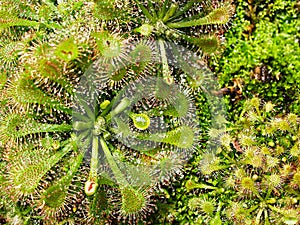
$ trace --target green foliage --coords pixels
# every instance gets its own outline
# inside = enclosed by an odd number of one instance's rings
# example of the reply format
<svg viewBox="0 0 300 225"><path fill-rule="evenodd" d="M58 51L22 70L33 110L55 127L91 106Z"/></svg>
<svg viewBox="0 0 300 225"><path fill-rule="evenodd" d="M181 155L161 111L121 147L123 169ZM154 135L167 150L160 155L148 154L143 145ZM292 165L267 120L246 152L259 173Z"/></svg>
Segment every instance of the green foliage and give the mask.
<svg viewBox="0 0 300 225"><path fill-rule="evenodd" d="M299 4L295 1L276 0L272 1L236 1L236 19L231 21L234 9L230 1L122 1L116 0L94 1L71 0L55 1L19 1L5 0L0 6L0 64L0 155L1 187L0 194L1 222L9 224L159 224L299 224L299 193L300 181L299 158L300 153L299 100ZM206 76L209 70L196 70L193 66L204 68L204 62L196 60L189 64L182 52L171 52L172 58L179 62L182 70L168 65L170 47L163 39L170 40L205 54L220 80L220 85L225 87L215 94L230 92L231 96L227 98L228 118L211 115L217 109L205 95L211 88ZM122 91L126 84L142 80L152 91L139 105L136 96L125 95ZM198 136L200 132L188 118L193 112L194 99L197 119L203 129L200 142ZM222 51L220 34L224 33L232 22L233 27L226 35L227 42L222 57L214 54ZM238 86L243 100L233 105L230 99ZM149 38L128 49L128 43L140 36ZM133 93L142 86L135 83L128 92ZM150 77L159 77L158 82L156 91ZM193 156L183 170L182 166L188 155ZM221 145L216 151L210 151L212 146ZM166 128L162 132L155 129L161 125ZM91 154L84 159L81 150ZM219 125L224 123L228 125L226 130ZM207 129L212 123L216 123L216 127ZM185 154L175 155L178 149ZM155 45L152 38L159 38ZM178 84L176 91L171 84ZM94 88L101 90L94 95ZM153 50L159 47L159 55ZM148 146L153 146L146 150L141 147ZM94 61L97 66L89 67Z"/></svg>
<svg viewBox="0 0 300 225"><path fill-rule="evenodd" d="M95 6L93 9L93 15L96 17L105 21L110 20L112 20L117 17L121 18L125 20L129 18L126 18L126 16L128 16L130 12L125 10L128 9L129 9L129 5L130 1L126 0L122 1L118 0L94 0L95 4Z"/></svg>
<svg viewBox="0 0 300 225"><path fill-rule="evenodd" d="M1 16L0 25L0 31L1 31L6 28L8 28L12 26L31 26L35 27L39 25L39 23L37 22L24 19L18 18L13 15L10 15L5 12L1 11L3 12L0 12L0 18Z"/></svg>
<svg viewBox="0 0 300 225"><path fill-rule="evenodd" d="M121 209L123 214L127 215L134 214L135 214L140 211L144 207L146 207L146 199L144 195L143 197L143 193L139 193L141 192L130 188L126 188L125 186L125 188L121 190L122 196L122 207Z"/></svg>
<svg viewBox="0 0 300 225"><path fill-rule="evenodd" d="M15 198L33 194L38 186L40 181L45 174L66 154L71 150L71 146L65 146L62 150L53 155L49 154L49 152L42 150L44 149L38 150L34 150L30 149L22 151L22 155L18 157L18 161L13 161L14 165L9 168L10 173L8 177L8 184L13 186L15 190L12 190L12 193L15 193Z"/></svg>
<svg viewBox="0 0 300 225"><path fill-rule="evenodd" d="M65 61L68 61L76 59L78 56L78 48L76 44L74 42L74 38L68 38L68 39L64 41L58 45L55 52L57 57Z"/></svg>
<svg viewBox="0 0 300 225"><path fill-rule="evenodd" d="M146 21L143 21L143 25L135 30L145 36L155 35L157 37L163 37L177 41L183 40L200 50L206 54L216 53L220 46L219 38L215 35L218 31L223 30L224 26L228 25L234 12L234 8L230 1L225 1L222 3L215 2L215 6L209 2L206 4L201 1L192 1L172 2L168 1L160 2L158 1L153 3L150 1L144 1L148 4L146 8L143 1L135 0L137 4L146 17ZM206 29L204 33L209 33L212 35L203 35L203 29L208 25L216 25L214 29ZM192 27L194 31L183 28L189 28Z"/></svg>
<svg viewBox="0 0 300 225"><path fill-rule="evenodd" d="M283 117L277 115L272 117L266 106L269 102L264 104L256 97L246 101L243 107L246 110L239 115L239 120L229 125L226 132L220 134L230 141L223 141L221 146L216 153L206 152L197 159L202 176L199 178L194 175L185 183L185 189L180 188L175 191L180 192L186 198L180 198L175 216L181 221L199 221L193 224L209 224L215 221L212 217L219 213L225 224L253 224L269 224L275 221L279 224L296 224L300 222L299 211L299 186L298 182L299 168L299 136L300 128L299 117L291 113ZM213 207L214 199L221 204L221 211ZM188 204L189 208L183 207L179 204ZM266 132L268 127L272 127L271 132ZM194 195L188 194L193 190Z"/></svg>
<svg viewBox="0 0 300 225"><path fill-rule="evenodd" d="M220 43L214 33L224 29L234 11L230 3L206 4L202 2L180 2L176 5L166 1L163 8L160 2L104 1L65 0L61 1L17 1L5 0L0 6L1 16L0 77L0 138L1 174L0 181L4 188L0 191L1 203L1 215L7 224L125 224L130 223L135 224L158 220L147 216L155 211L156 186L161 182L171 182L172 178L182 170L182 166L197 148L199 130L197 121L190 120L190 116L194 114L193 98L197 97L197 107L206 101L199 87L204 76L199 69L190 80L194 82L193 89L189 89L189 84L180 81L188 76L178 69L168 65L167 44L162 39L180 39L209 53L216 52ZM154 49L158 47L151 39L139 42L134 48L127 44L139 35L136 31L144 29L149 24L147 35L159 38L159 54ZM144 85L149 89L142 100L132 96L124 96L123 88L126 84L134 81L147 83L142 85L138 83L136 89L132 86L128 93L134 93ZM159 13L160 19L150 24L146 7L150 7L151 13ZM218 25L209 35L203 35L205 27L208 23ZM205 68L204 62L193 61L198 68ZM190 27L197 30L197 36L183 27ZM186 16L192 13L188 26L184 25ZM201 6L206 8L205 13L197 16ZM174 55L178 58L181 53L175 51ZM166 30L159 25L170 26ZM161 77L154 82L154 77ZM160 126L165 129L157 130ZM143 149L149 145L149 149Z"/></svg>
<svg viewBox="0 0 300 225"><path fill-rule="evenodd" d="M300 67L299 58L299 22L297 10L295 5L297 1L291 1L278 0L274 1L237 1L237 17L233 23L233 28L226 35L227 40L226 49L223 56L216 61L212 60L211 64L215 69L220 81L220 86L228 86L232 83L233 79L241 78L243 82L243 86L242 95L247 98L257 95L267 101L271 101L279 108L284 107L287 112L291 111L298 114L299 110L299 98L300 82L299 72ZM241 103L234 106L229 106L230 111L235 110L241 111Z"/></svg>

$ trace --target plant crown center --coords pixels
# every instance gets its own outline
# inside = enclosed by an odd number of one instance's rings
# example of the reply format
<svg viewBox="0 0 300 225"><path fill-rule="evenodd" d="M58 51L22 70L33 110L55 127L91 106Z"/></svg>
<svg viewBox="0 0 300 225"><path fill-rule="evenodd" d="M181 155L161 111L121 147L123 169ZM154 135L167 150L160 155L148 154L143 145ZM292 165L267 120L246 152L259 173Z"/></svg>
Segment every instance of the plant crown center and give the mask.
<svg viewBox="0 0 300 225"><path fill-rule="evenodd" d="M106 122L104 118L100 116L99 115L96 119L95 124L94 122L94 127L93 132L95 135L99 135L105 131L106 129Z"/></svg>

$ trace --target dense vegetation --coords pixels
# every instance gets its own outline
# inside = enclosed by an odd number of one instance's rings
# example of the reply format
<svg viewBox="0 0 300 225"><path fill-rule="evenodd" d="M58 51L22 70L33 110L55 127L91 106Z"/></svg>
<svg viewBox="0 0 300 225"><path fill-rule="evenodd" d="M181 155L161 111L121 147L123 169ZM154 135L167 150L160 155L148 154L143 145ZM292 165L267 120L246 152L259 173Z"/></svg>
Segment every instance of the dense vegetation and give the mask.
<svg viewBox="0 0 300 225"><path fill-rule="evenodd" d="M219 1L215 0L170 1L106 0L102 1L40 0L5 0L0 3L0 159L0 223L7 224L255 224L300 224L300 99L299 2L284 0Z"/></svg>

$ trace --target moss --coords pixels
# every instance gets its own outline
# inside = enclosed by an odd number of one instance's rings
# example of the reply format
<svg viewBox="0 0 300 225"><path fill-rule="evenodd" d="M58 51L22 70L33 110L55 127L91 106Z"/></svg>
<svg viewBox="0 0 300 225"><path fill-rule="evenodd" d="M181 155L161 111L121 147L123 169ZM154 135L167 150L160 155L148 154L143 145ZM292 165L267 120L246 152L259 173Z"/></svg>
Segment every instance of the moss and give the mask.
<svg viewBox="0 0 300 225"><path fill-rule="evenodd" d="M235 28L232 28L226 35L227 40L226 49L222 57L212 63L219 78L222 87L231 85L233 79L240 78L244 81L242 94L244 98L248 98L254 95L261 97L266 101L272 101L278 110L281 106L291 112L297 113L299 106L298 93L300 88L299 83L299 76L296 71L300 68L299 59L299 45L297 40L299 31L299 21L295 20L297 13L294 7L297 1L289 1L277 0L273 1L257 2L253 1L237 1L237 17L233 23ZM229 105L230 110L240 111L242 107L239 103ZM232 119L236 118L234 113L230 115Z"/></svg>

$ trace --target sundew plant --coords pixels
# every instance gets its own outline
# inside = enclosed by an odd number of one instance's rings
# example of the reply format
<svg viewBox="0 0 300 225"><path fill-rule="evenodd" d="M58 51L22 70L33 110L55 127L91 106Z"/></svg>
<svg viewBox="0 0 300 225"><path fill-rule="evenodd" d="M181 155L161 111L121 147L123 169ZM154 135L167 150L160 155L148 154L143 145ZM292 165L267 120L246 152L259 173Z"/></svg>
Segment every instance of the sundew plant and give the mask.
<svg viewBox="0 0 300 225"><path fill-rule="evenodd" d="M299 62L299 1L274 0L207 0L150 0L1 0L0 5L0 218L0 224L17 225L69 224L122 225L132 224L233 225L295 225L300 224L300 165Z"/></svg>
<svg viewBox="0 0 300 225"><path fill-rule="evenodd" d="M208 126L224 131L223 105L212 94L217 85L210 71L205 64L204 58L219 52L222 42L222 34L227 30L235 9L230 1L105 1L55 1L47 0L39 1L5 0L0 3L0 26L1 38L0 60L1 64L0 77L0 114L1 192L1 222L8 224L144 224L155 223L155 215L159 213L157 204L163 191L160 185L168 185L183 175L184 166L195 154L199 154L199 142L206 140L204 133ZM207 124L203 125L198 121L204 110L214 112L206 114ZM218 144L217 138L213 138L207 148L213 151Z"/></svg>
<svg viewBox="0 0 300 225"><path fill-rule="evenodd" d="M299 212L299 165L299 117L291 112L283 117L278 115L272 116L274 105L270 102L262 103L259 98L255 97L244 102L244 111L239 115L240 121L230 124L227 132L219 131L221 145L215 153L208 152L203 154L198 165L204 181L193 175L185 184L186 192L194 191L194 195L190 196L188 200L188 208L193 211L194 220L199 224L221 224L222 219L228 224L298 224L300 219ZM219 132L215 130L209 134L213 136Z"/></svg>

